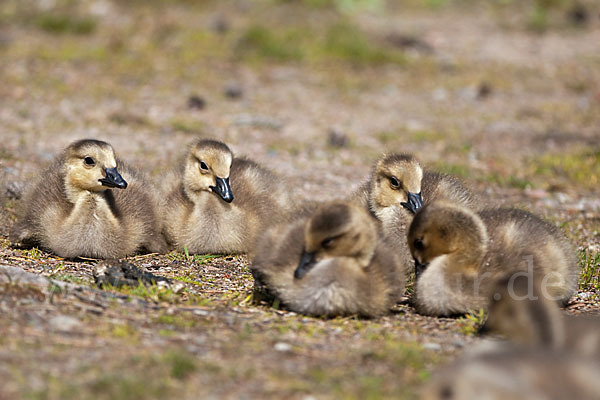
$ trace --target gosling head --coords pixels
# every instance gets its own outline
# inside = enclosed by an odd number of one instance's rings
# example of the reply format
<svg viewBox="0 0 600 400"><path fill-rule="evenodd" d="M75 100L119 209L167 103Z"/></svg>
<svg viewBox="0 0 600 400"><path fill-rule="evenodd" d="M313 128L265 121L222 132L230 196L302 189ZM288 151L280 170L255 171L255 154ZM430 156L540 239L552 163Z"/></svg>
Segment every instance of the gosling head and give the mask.
<svg viewBox="0 0 600 400"><path fill-rule="evenodd" d="M229 181L230 170L233 159L233 152L223 143L218 141L206 139L198 140L191 148L186 159L184 174L184 184L187 191L196 192L204 191L217 193L223 201L228 203L232 202L234 198Z"/></svg>
<svg viewBox="0 0 600 400"><path fill-rule="evenodd" d="M400 205L413 214L414 214L421 208L423 203L421 195L421 183L423 175L423 171L417 160L413 156L404 154L391 154L379 160L375 166L371 182L371 206L376 209L383 209L394 206Z"/></svg>
<svg viewBox="0 0 600 400"><path fill-rule="evenodd" d="M301 279L318 263L328 258L339 257L345 257L354 258L360 267L364 268L368 265L375 251L377 237L376 228L368 215L361 208L342 202L333 202L320 206L305 224L305 246L298 265L294 273L295 279Z"/></svg>
<svg viewBox="0 0 600 400"><path fill-rule="evenodd" d="M114 151L111 145L105 142L91 139L86 139L75 142L68 146L65 152L63 163L65 170L66 187L70 190L82 190L94 192L100 192L109 188L126 189L127 183L119 173L117 169L117 162Z"/></svg>
<svg viewBox="0 0 600 400"><path fill-rule="evenodd" d="M487 231L481 219L475 214L466 208L442 201L437 201L423 207L415 216L410 226L407 238L411 253L415 262L415 273L417 279L432 261L438 257L453 256L453 267L461 269L465 272L472 272L478 267L487 246Z"/></svg>
<svg viewBox="0 0 600 400"><path fill-rule="evenodd" d="M560 316L558 307L552 299L545 296L539 281L532 276L516 274L498 282L495 287L489 304L487 321L480 329L479 334L492 333L501 334L511 341L525 345L551 345L561 339Z"/></svg>

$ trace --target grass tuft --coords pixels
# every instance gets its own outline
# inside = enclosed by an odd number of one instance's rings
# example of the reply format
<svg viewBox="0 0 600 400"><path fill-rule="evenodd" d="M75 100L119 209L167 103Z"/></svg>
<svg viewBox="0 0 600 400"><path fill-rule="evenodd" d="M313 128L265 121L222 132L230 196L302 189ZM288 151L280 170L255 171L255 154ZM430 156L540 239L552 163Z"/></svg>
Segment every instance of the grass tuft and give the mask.
<svg viewBox="0 0 600 400"><path fill-rule="evenodd" d="M365 34L353 25L346 23L339 23L332 26L328 31L326 36L324 49L327 55L360 65L378 64L391 63L404 64L406 60L402 53L395 52L376 45L369 40Z"/></svg>
<svg viewBox="0 0 600 400"><path fill-rule="evenodd" d="M275 32L265 27L258 25L254 25L247 29L240 39L237 46L237 53L243 56L269 59L279 61L299 61L305 57L301 48L301 42L302 36L298 30L289 29L282 32Z"/></svg>
<svg viewBox="0 0 600 400"><path fill-rule="evenodd" d="M578 153L564 154L546 155L539 157L536 161L536 174L547 177L551 184L556 184L560 181L567 181L566 184L580 185L588 189L596 189L600 183L600 148L593 151L586 150Z"/></svg>
<svg viewBox="0 0 600 400"><path fill-rule="evenodd" d="M600 288L600 252L595 251L588 249L583 249L578 251L579 265L582 267L579 280L579 286L580 290L589 291L598 291Z"/></svg>
<svg viewBox="0 0 600 400"><path fill-rule="evenodd" d="M42 14L35 18L34 22L37 27L46 32L54 34L65 34L69 33L79 35L88 35L92 33L96 30L97 24L96 20L88 17L79 17L66 15Z"/></svg>

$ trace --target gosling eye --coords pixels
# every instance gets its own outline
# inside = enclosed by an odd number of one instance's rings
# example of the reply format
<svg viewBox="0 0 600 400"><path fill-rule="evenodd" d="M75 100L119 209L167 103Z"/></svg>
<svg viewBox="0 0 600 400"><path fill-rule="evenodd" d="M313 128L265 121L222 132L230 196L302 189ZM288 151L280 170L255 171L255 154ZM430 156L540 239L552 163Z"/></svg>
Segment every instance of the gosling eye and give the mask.
<svg viewBox="0 0 600 400"><path fill-rule="evenodd" d="M422 239L418 239L420 238L416 239L415 239L413 243L415 249L420 251L424 250L425 247L423 242Z"/></svg>
<svg viewBox="0 0 600 400"><path fill-rule="evenodd" d="M396 189L400 187L400 183L397 178L392 176L392 177L389 178L390 184L392 188Z"/></svg>
<svg viewBox="0 0 600 400"><path fill-rule="evenodd" d="M93 166L95 165L95 161L91 156L90 158L89 156L84 158L84 162L86 166Z"/></svg>
<svg viewBox="0 0 600 400"><path fill-rule="evenodd" d="M202 161L200 161L200 168L204 171L208 171L208 166Z"/></svg>
<svg viewBox="0 0 600 400"><path fill-rule="evenodd" d="M328 239L324 239L321 243L322 248L326 248L324 249L330 248L333 243L334 239L332 238L326 238Z"/></svg>

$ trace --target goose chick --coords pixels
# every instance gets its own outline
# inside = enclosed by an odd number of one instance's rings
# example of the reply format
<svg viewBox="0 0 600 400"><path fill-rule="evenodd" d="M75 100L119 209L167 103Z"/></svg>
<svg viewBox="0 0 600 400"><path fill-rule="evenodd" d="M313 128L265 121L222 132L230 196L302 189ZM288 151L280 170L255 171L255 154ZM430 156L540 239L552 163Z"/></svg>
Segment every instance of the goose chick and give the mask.
<svg viewBox="0 0 600 400"><path fill-rule="evenodd" d="M480 333L500 334L510 341L523 346L548 348L556 350L565 350L578 353L584 356L600 354L600 320L593 316L578 316L566 315L561 313L555 300L548 292L539 279L530 280L527 276L523 275L501 280L495 287L490 302L487 321L480 329Z"/></svg>
<svg viewBox="0 0 600 400"><path fill-rule="evenodd" d="M439 199L445 199L455 204L460 204L475 210L480 203L475 195L470 192L459 180L449 175L424 170L416 158L408 154L398 154L394 153L383 157L376 162L369 178L352 198L355 203L360 205L369 211L380 223L385 237L389 240L395 251L408 267L413 263L406 240L408 227L416 212L424 205Z"/></svg>
<svg viewBox="0 0 600 400"><path fill-rule="evenodd" d="M191 253L213 253L226 254L247 252L252 249L256 239L267 223L278 221L291 206L292 202L280 178L267 169L250 160L235 157L229 147L221 142L202 138L192 145L183 164L183 169L165 190L163 231L167 240L179 251L186 250Z"/></svg>
<svg viewBox="0 0 600 400"><path fill-rule="evenodd" d="M546 279L548 291L564 304L574 292L577 284L578 268L574 251L568 241L558 229L527 212L514 209L496 209L484 210L477 214L465 207L440 201L425 206L415 217L408 231L408 243L415 262L416 283L413 301L415 306L420 313L432 315L445 315L460 314L486 307L495 282L510 274L520 274L539 275Z"/></svg>
<svg viewBox="0 0 600 400"><path fill-rule="evenodd" d="M62 257L121 258L143 250L154 252L164 252L168 246L160 234L155 205L156 200L151 188L140 173L128 167L118 160L111 145L102 141L88 139L74 142L65 149L48 170L42 173L39 180L24 197L22 216L10 235L13 242L38 245Z"/></svg>
<svg viewBox="0 0 600 400"><path fill-rule="evenodd" d="M405 272L384 243L379 240L377 227L367 213L357 206L342 202L332 202L321 205L308 219L301 219L290 225L274 226L259 243L255 258L252 263L253 274L278 298L292 311L311 315L326 316L357 314L369 317L380 315L388 311L403 291L405 279Z"/></svg>
<svg viewBox="0 0 600 400"><path fill-rule="evenodd" d="M425 204L442 199L474 209L478 208L478 200L459 180L452 176L425 170L421 166L417 159L413 155L392 153L383 157L376 162L369 178L353 197L354 201L368 209L375 217L386 225L402 221L406 224L410 223L415 213Z"/></svg>
<svg viewBox="0 0 600 400"><path fill-rule="evenodd" d="M557 352L538 349L531 349L518 347L480 354L473 357L464 357L439 371L423 390L422 400L477 400L482 399L493 400L566 399L583 399L590 400L600 398L600 363L596 360L565 352Z"/></svg>

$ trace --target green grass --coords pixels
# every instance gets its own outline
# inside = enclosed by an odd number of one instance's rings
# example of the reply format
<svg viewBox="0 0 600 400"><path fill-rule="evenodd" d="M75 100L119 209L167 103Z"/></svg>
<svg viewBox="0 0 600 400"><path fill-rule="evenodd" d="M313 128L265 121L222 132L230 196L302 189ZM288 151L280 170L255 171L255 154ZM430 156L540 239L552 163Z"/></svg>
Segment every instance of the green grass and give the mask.
<svg viewBox="0 0 600 400"><path fill-rule="evenodd" d="M535 170L535 174L546 177L550 184L565 184L571 186L577 185L589 189L596 189L600 183L600 148L592 151L586 150L568 154L552 154L544 155L534 160Z"/></svg>
<svg viewBox="0 0 600 400"><path fill-rule="evenodd" d="M510 187L519 189L523 189L530 188L534 186L532 182L528 179L519 177L512 175L506 175L495 172L490 174L485 177L485 181L504 187Z"/></svg>
<svg viewBox="0 0 600 400"><path fill-rule="evenodd" d="M461 164L457 164L440 162L433 163L433 170L436 171L452 175L455 175L462 178L466 178L471 176L472 172L469 167Z"/></svg>
<svg viewBox="0 0 600 400"><path fill-rule="evenodd" d="M80 17L69 15L42 14L34 18L34 24L40 29L46 32L54 34L65 34L88 35L96 31L97 23L95 19L88 17Z"/></svg>
<svg viewBox="0 0 600 400"><path fill-rule="evenodd" d="M404 64L406 60L403 54L376 44L354 25L343 22L333 25L327 32L324 47L324 51L326 56L335 58L355 64L360 65L373 65L389 63Z"/></svg>
<svg viewBox="0 0 600 400"><path fill-rule="evenodd" d="M128 286L115 287L110 285L106 285L102 288L107 291L116 292L129 296L139 298L157 303L165 302L172 304L186 304L192 306L204 306L209 305L213 302L211 300L202 296L191 292L187 289L183 289L181 292L175 293L169 288L160 287L156 285L147 286L140 284L134 287Z"/></svg>
<svg viewBox="0 0 600 400"><path fill-rule="evenodd" d="M199 369L199 364L193 356L179 349L170 349L161 353L151 354L140 354L124 358L114 357L118 360L110 360L102 364L92 364L83 366L68 379L48 373L40 382L41 388L37 389L26 388L28 392L26 398L35 399L86 399L86 398L119 400L134 399L150 399L177 398L183 391L186 380Z"/></svg>
<svg viewBox="0 0 600 400"><path fill-rule="evenodd" d="M276 32L261 25L253 25L246 30L239 40L236 50L236 54L246 57L253 58L266 59L278 61L298 61L304 59L304 53L301 47L303 36L299 30L289 28L286 30Z"/></svg>
<svg viewBox="0 0 600 400"><path fill-rule="evenodd" d="M484 309L481 309L477 312L472 312L466 315L459 320L461 327L461 332L468 336L472 336L476 334L481 326L485 323L486 315Z"/></svg>
<svg viewBox="0 0 600 400"><path fill-rule="evenodd" d="M600 290L600 252L592 251L588 249L578 251L579 264L582 268L579 280L579 287L581 290L592 291L596 291Z"/></svg>
<svg viewBox="0 0 600 400"><path fill-rule="evenodd" d="M358 66L363 66L387 64L405 64L406 60L402 52L379 43L373 40L356 26L348 22L342 21L323 27L316 28L309 26L294 26L276 30L260 25L253 25L246 30L240 38L235 49L235 56L257 60L269 60L283 62L322 62L339 61Z"/></svg>
<svg viewBox="0 0 600 400"><path fill-rule="evenodd" d="M195 135L203 135L206 131L206 127L205 123L201 121L179 118L172 118L170 121L171 128L176 131L188 134Z"/></svg>

